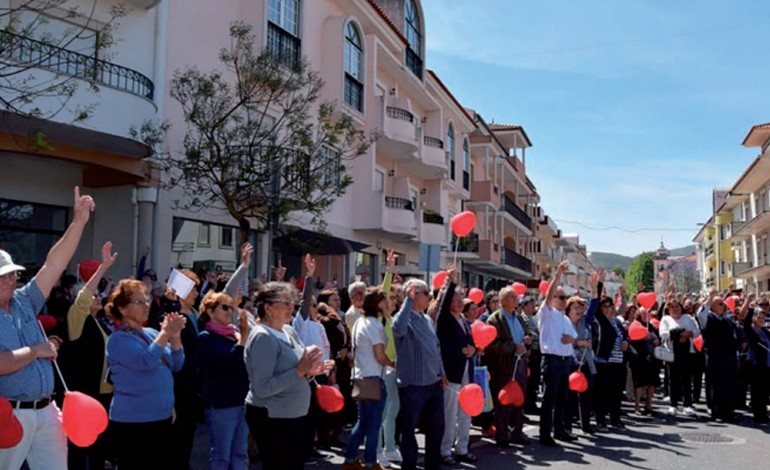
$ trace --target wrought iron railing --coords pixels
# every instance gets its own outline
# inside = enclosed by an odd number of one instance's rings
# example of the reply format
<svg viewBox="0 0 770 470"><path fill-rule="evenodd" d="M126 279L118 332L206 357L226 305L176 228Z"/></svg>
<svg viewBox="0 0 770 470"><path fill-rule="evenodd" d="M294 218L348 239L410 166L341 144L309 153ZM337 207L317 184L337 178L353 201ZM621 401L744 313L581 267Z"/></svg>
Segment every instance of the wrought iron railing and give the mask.
<svg viewBox="0 0 770 470"><path fill-rule="evenodd" d="M423 222L431 224L444 225L444 218L440 214L433 212L423 212Z"/></svg>
<svg viewBox="0 0 770 470"><path fill-rule="evenodd" d="M422 79L423 75L423 62L420 56L416 52L411 49L411 47L407 47L406 52L406 65L418 78Z"/></svg>
<svg viewBox="0 0 770 470"><path fill-rule="evenodd" d="M299 66L301 43L300 39L272 22L268 21L267 40L267 49L276 61L290 69L295 69Z"/></svg>
<svg viewBox="0 0 770 470"><path fill-rule="evenodd" d="M408 199L396 197L389 196L385 196L385 204L387 208L394 209L398 209L414 211L414 207L412 201Z"/></svg>
<svg viewBox="0 0 770 470"><path fill-rule="evenodd" d="M414 115L410 111L395 107L389 106L386 108L387 116L391 118L406 121L412 123L414 122Z"/></svg>
<svg viewBox="0 0 770 470"><path fill-rule="evenodd" d="M443 141L440 139L434 137L428 136L424 136L423 141L424 139L424 145L441 149L443 149Z"/></svg>
<svg viewBox="0 0 770 470"><path fill-rule="evenodd" d="M532 272L532 262L531 260L512 250L506 248L504 251L504 261L506 265L528 272Z"/></svg>
<svg viewBox="0 0 770 470"><path fill-rule="evenodd" d="M513 200L506 196L504 199L504 209L518 221L528 229L531 230L532 224L531 218L527 215L525 211L520 208Z"/></svg>
<svg viewBox="0 0 770 470"><path fill-rule="evenodd" d="M148 77L134 70L37 40L7 31L0 31L0 57L15 62L95 82L99 84L125 91L152 100L154 95L154 84Z"/></svg>

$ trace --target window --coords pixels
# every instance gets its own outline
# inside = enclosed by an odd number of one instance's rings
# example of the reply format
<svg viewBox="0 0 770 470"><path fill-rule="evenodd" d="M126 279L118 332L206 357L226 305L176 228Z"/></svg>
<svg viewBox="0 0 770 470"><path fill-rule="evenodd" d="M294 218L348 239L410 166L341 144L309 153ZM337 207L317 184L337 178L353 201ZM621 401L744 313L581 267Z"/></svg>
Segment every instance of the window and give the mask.
<svg viewBox="0 0 770 470"><path fill-rule="evenodd" d="M470 159L469 148L467 139L463 141L463 189L468 190L470 189Z"/></svg>
<svg viewBox="0 0 770 470"><path fill-rule="evenodd" d="M341 158L339 152L336 151L328 147L323 147L320 158L323 160L319 165L320 173L320 181L322 185L339 185L341 181Z"/></svg>
<svg viewBox="0 0 770 470"><path fill-rule="evenodd" d="M64 233L68 224L68 209L64 207L59 207L25 202L0 199L0 248L6 251L12 256L14 263L26 267L25 271L19 272L21 282L25 282L32 278L43 265L47 256L50 247L54 245Z"/></svg>
<svg viewBox="0 0 770 470"><path fill-rule="evenodd" d="M221 232L219 244L220 248L232 249L234 245L233 242L234 237L233 234L233 228L229 227L221 227Z"/></svg>
<svg viewBox="0 0 770 470"><path fill-rule="evenodd" d="M300 55L299 22L299 0L270 0L268 10L267 50L272 54L274 59L289 68L295 68L299 65Z"/></svg>
<svg viewBox="0 0 770 470"><path fill-rule="evenodd" d="M384 190L384 172L378 169L375 169L373 189L378 192L383 192Z"/></svg>
<svg viewBox="0 0 770 470"><path fill-rule="evenodd" d="M406 34L408 45L406 52L406 65L418 78L422 79L423 66L422 61L422 43L421 22L418 10L414 0L407 0L406 5L406 14L405 18L406 22Z"/></svg>
<svg viewBox="0 0 770 470"><path fill-rule="evenodd" d="M363 48L361 36L355 25L350 21L346 28L344 55L344 65L345 69L344 84L344 100L346 104L363 113L363 83L364 79L363 68Z"/></svg>
<svg viewBox="0 0 770 470"><path fill-rule="evenodd" d="M449 172L450 179L453 181L455 180L455 168L456 164L455 157L455 139L453 125L449 122L447 133L447 152Z"/></svg>
<svg viewBox="0 0 770 470"><path fill-rule="evenodd" d="M201 223L198 227L198 246L210 246L210 225Z"/></svg>

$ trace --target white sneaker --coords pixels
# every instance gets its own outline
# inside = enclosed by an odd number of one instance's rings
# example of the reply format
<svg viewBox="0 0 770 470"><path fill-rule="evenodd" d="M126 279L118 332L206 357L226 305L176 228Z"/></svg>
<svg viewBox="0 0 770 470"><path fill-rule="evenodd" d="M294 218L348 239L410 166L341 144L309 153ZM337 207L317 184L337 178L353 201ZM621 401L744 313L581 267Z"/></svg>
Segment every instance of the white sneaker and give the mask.
<svg viewBox="0 0 770 470"><path fill-rule="evenodd" d="M697 412L691 407L685 407L683 411L684 415L690 417L695 417L697 416Z"/></svg>
<svg viewBox="0 0 770 470"><path fill-rule="evenodd" d="M675 407L671 406L667 409L666 413L667 415L675 417L677 413L677 409Z"/></svg>
<svg viewBox="0 0 770 470"><path fill-rule="evenodd" d="M385 452L382 454L388 461L393 462L399 463L403 461L400 451L396 449L392 451Z"/></svg>
<svg viewBox="0 0 770 470"><path fill-rule="evenodd" d="M390 461L386 458L384 453L379 453L381 454L378 454L377 460L380 466L384 468L390 468L392 465Z"/></svg>

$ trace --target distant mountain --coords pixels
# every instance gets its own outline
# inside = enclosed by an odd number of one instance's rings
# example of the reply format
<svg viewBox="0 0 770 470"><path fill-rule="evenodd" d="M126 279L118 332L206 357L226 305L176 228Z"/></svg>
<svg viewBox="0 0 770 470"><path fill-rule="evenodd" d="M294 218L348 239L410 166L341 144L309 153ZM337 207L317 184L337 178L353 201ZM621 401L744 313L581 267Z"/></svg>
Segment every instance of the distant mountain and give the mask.
<svg viewBox="0 0 770 470"><path fill-rule="evenodd" d="M625 271L634 259L635 258L613 253L603 252L591 252L590 257L592 262L595 267L602 267L609 270L617 266L621 266ZM677 248L670 250L670 256L673 257L687 256L695 253L696 249L696 245L688 245L688 246Z"/></svg>
<svg viewBox="0 0 770 470"><path fill-rule="evenodd" d="M693 255L696 251L696 245L689 245L687 246L670 250L671 257L686 256Z"/></svg>
<svg viewBox="0 0 770 470"><path fill-rule="evenodd" d="M608 270L610 270L617 266L621 266L625 271L631 263L633 259L632 257L625 256L613 253L601 252L591 252L590 255L591 261L596 268L602 267Z"/></svg>

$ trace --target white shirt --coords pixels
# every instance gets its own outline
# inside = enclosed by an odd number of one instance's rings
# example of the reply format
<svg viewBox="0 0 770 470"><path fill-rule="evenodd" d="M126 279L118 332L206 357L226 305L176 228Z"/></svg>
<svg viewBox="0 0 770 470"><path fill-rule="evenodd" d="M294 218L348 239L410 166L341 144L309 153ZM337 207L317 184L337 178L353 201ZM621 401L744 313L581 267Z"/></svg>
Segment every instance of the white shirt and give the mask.
<svg viewBox="0 0 770 470"><path fill-rule="evenodd" d="M660 332L661 339L665 344L667 348L673 350L673 343L671 338L670 331L678 328L682 328L693 333L693 338L701 334L697 324L696 320L686 313L682 313L678 319L674 319L671 315L666 315L661 319L659 332ZM688 339L691 353L696 353L692 339Z"/></svg>
<svg viewBox="0 0 770 470"><path fill-rule="evenodd" d="M574 353L572 344L562 344L561 340L563 335L568 335L573 338L577 338L577 334L573 324L563 312L550 308L544 302L535 317L537 321L540 334L540 349L543 354L551 354L559 356L572 356Z"/></svg>
<svg viewBox="0 0 770 470"><path fill-rule="evenodd" d="M374 353L374 346L380 344L385 345L387 340L384 328L381 322L376 317L366 317L362 316L355 323L352 334L354 344L355 358L355 365L353 371L353 378L378 377L382 377L383 373L383 366L378 362Z"/></svg>
<svg viewBox="0 0 770 470"><path fill-rule="evenodd" d="M327 360L331 359L331 348L324 327L318 322L310 320L304 320L301 314L297 314L294 319L292 325L305 346L310 346L315 345L322 349L322 360Z"/></svg>
<svg viewBox="0 0 770 470"><path fill-rule="evenodd" d="M361 315L361 309L358 309L351 305L347 312L346 312L344 316L344 320L350 330L352 331L354 325L358 319Z"/></svg>

